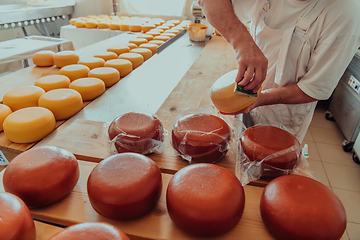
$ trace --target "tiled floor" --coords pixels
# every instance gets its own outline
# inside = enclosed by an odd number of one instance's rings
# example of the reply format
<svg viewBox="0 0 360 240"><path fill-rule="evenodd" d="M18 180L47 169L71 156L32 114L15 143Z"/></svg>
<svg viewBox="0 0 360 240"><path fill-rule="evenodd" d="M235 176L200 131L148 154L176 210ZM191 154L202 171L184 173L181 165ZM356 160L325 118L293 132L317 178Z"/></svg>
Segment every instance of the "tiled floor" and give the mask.
<svg viewBox="0 0 360 240"><path fill-rule="evenodd" d="M360 240L360 165L356 164L352 159L352 153L343 152L342 145L344 137L335 122L330 121L325 119L325 112L328 104L320 102L317 107L312 121L303 142L309 146L309 156L308 161L311 168L314 172L314 175L318 180L332 189L342 202L346 210L348 223L346 232L343 236L344 240Z"/></svg>

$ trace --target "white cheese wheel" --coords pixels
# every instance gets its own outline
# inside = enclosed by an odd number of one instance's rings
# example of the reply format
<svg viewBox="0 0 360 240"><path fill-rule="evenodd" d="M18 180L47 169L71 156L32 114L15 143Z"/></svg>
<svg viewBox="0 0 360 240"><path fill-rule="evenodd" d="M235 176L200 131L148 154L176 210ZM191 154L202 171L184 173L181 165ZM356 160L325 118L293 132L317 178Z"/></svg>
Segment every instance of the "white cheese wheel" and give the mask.
<svg viewBox="0 0 360 240"><path fill-rule="evenodd" d="M102 52L104 53L99 53L93 56L96 57L101 58L105 61L107 61L113 59L117 59L118 57L118 55L116 53L112 52Z"/></svg>
<svg viewBox="0 0 360 240"><path fill-rule="evenodd" d="M55 129L56 123L55 117L51 111L45 108L39 107L31 107L27 108L24 108L10 114L5 120L3 124L4 132L6 137L11 141L18 143L29 143L41 140L43 138Z"/></svg>
<svg viewBox="0 0 360 240"><path fill-rule="evenodd" d="M133 69L134 69L138 67L142 64L143 64L144 60L143 56L141 54L135 53L124 53L119 56L120 59L126 59L130 61L131 63L132 61Z"/></svg>
<svg viewBox="0 0 360 240"><path fill-rule="evenodd" d="M55 53L53 51L47 50L44 50L37 52L33 55L32 60L35 65L41 67L53 66L54 64L54 57Z"/></svg>
<svg viewBox="0 0 360 240"><path fill-rule="evenodd" d="M101 67L93 69L89 72L88 77L92 77L101 79L105 84L106 87L110 87L116 83L120 80L120 74L118 70L114 68L110 67Z"/></svg>
<svg viewBox="0 0 360 240"><path fill-rule="evenodd" d="M63 51L56 53L54 56L54 63L57 67L61 68L67 65L76 64L79 60L79 55L74 51Z"/></svg>
<svg viewBox="0 0 360 240"><path fill-rule="evenodd" d="M56 89L48 92L43 95L39 98L39 106L49 109L54 115L56 120L61 120L68 119L82 109L83 103L81 95L76 91L72 89Z"/></svg>
<svg viewBox="0 0 360 240"><path fill-rule="evenodd" d="M79 60L78 64L81 64L86 66L91 70L98 67L103 67L105 62L105 60L101 58L95 57L91 57L89 58L84 58Z"/></svg>
<svg viewBox="0 0 360 240"><path fill-rule="evenodd" d="M80 78L87 77L88 74L90 70L91 69L86 66L81 64L73 64L65 66L59 70L59 75L63 75L68 77L71 80L69 81L73 81Z"/></svg>
<svg viewBox="0 0 360 240"><path fill-rule="evenodd" d="M11 114L12 112L11 108L6 105L2 104L0 104L0 133L3 129L3 123L7 116Z"/></svg>
<svg viewBox="0 0 360 240"><path fill-rule="evenodd" d="M117 54L119 56L120 54L130 52L130 47L126 45L117 45L119 46L115 46L106 50L109 52L113 52Z"/></svg>
<svg viewBox="0 0 360 240"><path fill-rule="evenodd" d="M70 79L67 76L63 75L49 75L38 79L35 83L34 85L40 87L46 92L47 92L54 89L63 88L68 88L70 83Z"/></svg>
<svg viewBox="0 0 360 240"><path fill-rule="evenodd" d="M157 51L158 45L153 43L145 43L143 44L142 44L138 47L141 48L145 48L151 50L153 55L157 53Z"/></svg>
<svg viewBox="0 0 360 240"><path fill-rule="evenodd" d="M69 88L75 90L80 93L83 100L84 101L88 101L92 100L96 98L105 92L105 84L101 79L95 78L88 77L84 78L81 78L74 81L69 85Z"/></svg>
<svg viewBox="0 0 360 240"><path fill-rule="evenodd" d="M6 93L3 98L3 104L4 104L10 107L12 111L16 111L23 108L32 107L38 106L38 100L45 92L42 88L35 86L25 86L23 87L19 87L11 90Z"/></svg>
<svg viewBox="0 0 360 240"><path fill-rule="evenodd" d="M142 55L144 59L144 61L145 61L152 57L153 53L150 49L146 48L139 47L139 48L132 49L130 52L131 53L137 53Z"/></svg>
<svg viewBox="0 0 360 240"><path fill-rule="evenodd" d="M114 59L107 61L104 66L105 67L109 67L114 68L118 70L120 74L120 77L124 77L128 74L133 70L132 62L128 61L130 60L122 59ZM137 47L136 49L132 49L134 50L138 49Z"/></svg>

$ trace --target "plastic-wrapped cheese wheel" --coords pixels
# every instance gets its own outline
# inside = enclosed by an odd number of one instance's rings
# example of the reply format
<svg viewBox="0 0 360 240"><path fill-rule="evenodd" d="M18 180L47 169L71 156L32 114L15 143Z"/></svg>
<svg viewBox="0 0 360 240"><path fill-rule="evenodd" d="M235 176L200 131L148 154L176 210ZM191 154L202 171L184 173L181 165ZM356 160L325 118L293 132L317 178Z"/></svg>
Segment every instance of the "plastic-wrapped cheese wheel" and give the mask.
<svg viewBox="0 0 360 240"><path fill-rule="evenodd" d="M107 49L107 51L116 53L119 57L120 54L130 52L130 47L126 45L117 45L119 46L115 46L111 48Z"/></svg>
<svg viewBox="0 0 360 240"><path fill-rule="evenodd" d="M245 200L245 196L243 188L240 182L233 173L222 167L212 164L205 163L201 164L194 164L183 168L176 173L170 181L167 189L166 200L168 212L173 222L181 229L191 234L203 237L214 237L226 233L235 227L241 219L244 210Z"/></svg>
<svg viewBox="0 0 360 240"><path fill-rule="evenodd" d="M54 89L46 93L39 98L39 107L43 107L49 109L54 115L56 120L62 120L67 119L71 117L81 110L83 106L83 101L81 95L76 91L72 89Z"/></svg>
<svg viewBox="0 0 360 240"><path fill-rule="evenodd" d="M164 130L162 125L159 119L155 116L150 115L145 113L133 112L129 112L119 116L112 121L108 129L109 139L115 141L115 147L118 153L127 152L134 152L143 154L147 154L152 153L158 148L159 148L164 140Z"/></svg>
<svg viewBox="0 0 360 240"><path fill-rule="evenodd" d="M112 52L105 52L97 54L94 57L102 58L105 62L106 61L113 59L117 59L118 57L118 55L116 53Z"/></svg>
<svg viewBox="0 0 360 240"><path fill-rule="evenodd" d="M34 85L42 88L46 92L47 92L54 89L63 88L68 88L70 83L70 79L67 76L63 75L50 75L39 78L38 81L37 79Z"/></svg>
<svg viewBox="0 0 360 240"><path fill-rule="evenodd" d="M43 50L38 52L37 52L33 55L32 59L33 63L37 66L43 67L52 66L54 65L54 54L56 54L52 51L47 50Z"/></svg>
<svg viewBox="0 0 360 240"><path fill-rule="evenodd" d="M20 198L13 194L4 192L0 192L0 228L0 233L1 239L18 240L36 240L36 231L33 219L28 208L25 204Z"/></svg>
<svg viewBox="0 0 360 240"><path fill-rule="evenodd" d="M17 143L29 143L41 140L43 138L55 129L56 121L53 113L49 110L45 108L39 107L28 107L16 111L7 116L3 123L3 127L5 135L10 141Z"/></svg>
<svg viewBox="0 0 360 240"><path fill-rule="evenodd" d="M92 171L88 179L87 186L88 194L92 207L101 215L109 218L121 220L128 220L138 218L147 214L154 208L158 201L162 190L162 178L160 170L153 160L143 155L135 153L121 153L110 157L100 162Z"/></svg>
<svg viewBox="0 0 360 240"><path fill-rule="evenodd" d="M94 69L89 72L88 77L92 77L102 79L100 80L104 81L106 87L110 87L112 86L120 80L120 74L118 70L114 68L110 67L100 67Z"/></svg>
<svg viewBox="0 0 360 240"><path fill-rule="evenodd" d="M129 52L132 53L137 53L142 55L144 59L144 61L145 61L152 57L153 53L150 49L140 47L138 48L133 49Z"/></svg>
<svg viewBox="0 0 360 240"><path fill-rule="evenodd" d="M297 165L301 152L301 146L298 140L286 130L273 126L256 125L245 130L240 140L243 151L250 160L259 162L266 158L266 159L262 164L262 176L277 176L287 174Z"/></svg>
<svg viewBox="0 0 360 240"><path fill-rule="evenodd" d="M88 77L84 78L81 78L74 81L69 85L69 88L75 90L80 93L81 97L82 97L83 101L88 101L93 100L105 92L105 84L101 79L95 78Z"/></svg>
<svg viewBox="0 0 360 240"><path fill-rule="evenodd" d="M3 104L4 104L10 107L12 111L16 111L20 109L30 107L34 107L38 106L38 100L45 92L43 89L37 86L24 86L22 87L14 88L6 93L3 98Z"/></svg>
<svg viewBox="0 0 360 240"><path fill-rule="evenodd" d="M6 117L12 113L12 112L11 108L6 105L2 104L0 104L0 133L3 129L3 123Z"/></svg>
<svg viewBox="0 0 360 240"><path fill-rule="evenodd" d="M265 225L275 238L279 240L286 240L290 239L295 240L337 240L341 238L346 228L347 220L345 210L342 204L338 198L328 187L313 179L298 175L285 175L277 178L271 181L265 188L261 198L260 207L261 216Z"/></svg>
<svg viewBox="0 0 360 240"><path fill-rule="evenodd" d="M91 70L95 68L102 67L104 66L105 60L101 58L95 57L89 57L91 58L86 58L80 59L78 63L76 64L81 64L86 66Z"/></svg>
<svg viewBox="0 0 360 240"><path fill-rule="evenodd" d="M97 222L85 222L87 223L82 223L71 226L66 228L49 239L50 240L107 240L130 240L128 236L122 231L118 228L114 226L107 223Z"/></svg>
<svg viewBox="0 0 360 240"><path fill-rule="evenodd" d="M30 149L20 154L13 159L6 168L3 177L3 182L5 191L15 194L23 200L28 207L42 207L50 205L62 199L70 193L77 183L80 171L77 160L71 152L61 148L53 146L44 146Z"/></svg>
<svg viewBox="0 0 360 240"><path fill-rule="evenodd" d="M90 68L87 67L87 66L80 64L73 64L65 66L59 70L59 75L63 75L68 77L69 78L71 82L77 79L87 77L89 72L90 72Z"/></svg>
<svg viewBox="0 0 360 240"><path fill-rule="evenodd" d="M172 128L172 146L183 158L193 163L197 163L201 162L206 163L213 163L218 161L226 155L228 148L228 144L230 140L230 128L224 120L214 115L202 113L191 114L181 118L175 122Z"/></svg>
<svg viewBox="0 0 360 240"><path fill-rule="evenodd" d="M131 63L132 61L133 69L134 69L138 67L143 64L144 60L143 56L141 54L135 53L124 53L119 56L120 59L125 59L130 61Z"/></svg>
<svg viewBox="0 0 360 240"><path fill-rule="evenodd" d="M63 51L56 53L54 56L54 63L57 67L61 68L67 65L76 64L77 64L79 60L79 56L76 52L72 51Z"/></svg>
<svg viewBox="0 0 360 240"><path fill-rule="evenodd" d="M123 59L111 59L113 60L108 60L104 65L104 67L109 67L114 68L118 70L120 74L120 77L124 77L130 73L133 69L132 64L129 60Z"/></svg>

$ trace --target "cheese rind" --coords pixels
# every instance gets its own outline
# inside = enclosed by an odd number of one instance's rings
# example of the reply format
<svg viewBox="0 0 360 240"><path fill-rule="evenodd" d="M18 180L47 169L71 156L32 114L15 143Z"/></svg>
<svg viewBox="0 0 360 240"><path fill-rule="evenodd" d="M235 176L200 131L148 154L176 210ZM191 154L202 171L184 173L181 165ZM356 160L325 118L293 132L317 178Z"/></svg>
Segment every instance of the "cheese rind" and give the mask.
<svg viewBox="0 0 360 240"><path fill-rule="evenodd" d="M98 67L103 67L105 62L105 60L101 58L97 57L92 57L88 58L80 59L78 63L76 64L81 64L86 66L91 70Z"/></svg>
<svg viewBox="0 0 360 240"><path fill-rule="evenodd" d="M144 59L144 61L145 61L152 57L153 53L150 49L140 47L138 48L133 49L129 52L132 53L137 53L142 55Z"/></svg>
<svg viewBox="0 0 360 240"><path fill-rule="evenodd" d="M83 100L84 101L88 101L92 100L96 98L105 92L105 84L101 79L95 78L88 77L84 78L81 78L74 81L69 85L69 88L75 90L80 93Z"/></svg>
<svg viewBox="0 0 360 240"><path fill-rule="evenodd" d="M99 67L101 68L96 68L90 71L88 75L88 77L92 77L102 79L100 80L104 81L106 87L110 87L116 83L120 80L120 74L118 70L114 68L110 67Z"/></svg>
<svg viewBox="0 0 360 240"><path fill-rule="evenodd" d="M52 51L47 50L44 50L37 52L33 55L32 60L35 65L41 67L53 66L54 64L54 57L55 53Z"/></svg>
<svg viewBox="0 0 360 240"><path fill-rule="evenodd" d="M61 68L67 65L76 64L79 60L79 55L74 51L63 51L56 53L54 56L54 63L57 67Z"/></svg>
<svg viewBox="0 0 360 240"><path fill-rule="evenodd" d="M8 106L13 110L11 111L16 111L23 108L32 107L38 106L38 100L45 92L43 89L37 86L26 86L22 87L19 87L11 90L6 93L3 98L3 104L7 105Z"/></svg>
<svg viewBox="0 0 360 240"><path fill-rule="evenodd" d="M0 104L0 133L3 129L3 123L7 116L11 114L12 112L11 108L6 105L2 104Z"/></svg>
<svg viewBox="0 0 360 240"><path fill-rule="evenodd" d="M132 62L126 59L114 59L107 61L104 66L105 67L109 67L114 68L118 70L120 74L120 77L124 77L128 74L133 70ZM135 50L138 48L134 49Z"/></svg>
<svg viewBox="0 0 360 240"><path fill-rule="evenodd" d="M73 64L65 66L59 70L59 75L63 75L68 77L71 80L69 81L73 81L80 78L87 77L88 73L90 72L90 68L87 67L87 66L80 64Z"/></svg>
<svg viewBox="0 0 360 240"><path fill-rule="evenodd" d="M71 81L70 80L67 76L63 75L49 75L38 79L35 83L34 85L42 88L46 92L47 92L54 89L63 88L68 88Z"/></svg>
<svg viewBox="0 0 360 240"><path fill-rule="evenodd" d="M55 129L56 121L53 113L49 110L45 108L39 107L28 107L17 111L10 114L5 120L3 124L5 136L11 141L18 143L29 143L41 140L41 139L47 135Z"/></svg>
<svg viewBox="0 0 360 240"><path fill-rule="evenodd" d="M43 95L39 98L39 106L49 109L54 115L56 120L61 120L68 119L82 109L83 103L81 95L76 91L72 89L56 89L48 92Z"/></svg>
<svg viewBox="0 0 360 240"><path fill-rule="evenodd" d="M126 59L130 61L131 63L132 61L133 69L134 69L138 67L142 64L143 64L144 60L144 58L141 54L135 53L124 53L119 56L120 59Z"/></svg>

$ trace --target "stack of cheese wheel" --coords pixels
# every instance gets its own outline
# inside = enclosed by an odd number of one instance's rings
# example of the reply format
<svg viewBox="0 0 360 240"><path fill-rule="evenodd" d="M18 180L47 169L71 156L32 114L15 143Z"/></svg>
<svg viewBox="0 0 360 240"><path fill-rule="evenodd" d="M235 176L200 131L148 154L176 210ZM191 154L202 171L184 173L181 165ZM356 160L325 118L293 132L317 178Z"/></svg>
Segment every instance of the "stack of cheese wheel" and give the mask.
<svg viewBox="0 0 360 240"><path fill-rule="evenodd" d="M48 240L87 240L91 239L112 240L130 240L128 236L122 231L118 228L114 226L107 223L97 222L88 222L84 223L76 224L66 228L55 235Z"/></svg>
<svg viewBox="0 0 360 240"><path fill-rule="evenodd" d="M78 62L78 64L81 64L86 66L91 70L95 68L102 67L104 66L105 60L101 58L97 57L92 57L88 58L80 59Z"/></svg>
<svg viewBox="0 0 360 240"><path fill-rule="evenodd" d="M85 77L87 78L81 78L74 81L69 85L69 88L75 90L80 93L81 97L83 101L89 101L93 100L105 92L105 84L101 79L97 78Z"/></svg>
<svg viewBox="0 0 360 240"><path fill-rule="evenodd" d="M54 56L54 63L57 67L61 68L65 66L73 64L77 64L79 60L79 56L76 52L72 51L63 51L56 53Z"/></svg>
<svg viewBox="0 0 360 240"><path fill-rule="evenodd" d="M3 100L3 104L4 104L10 107L12 111L16 111L20 109L30 107L34 107L38 106L38 100L45 92L43 89L37 86L23 86L25 87L21 87L15 88L9 91L4 95Z"/></svg>
<svg viewBox="0 0 360 240"><path fill-rule="evenodd" d="M261 198L260 207L261 216L265 225L275 238L279 240L286 240L290 239L295 240L337 240L341 238L346 228L347 220L345 210L341 202L335 194L328 187L317 181L307 177L296 175L285 175L277 178L271 181L265 188Z"/></svg>
<svg viewBox="0 0 360 240"><path fill-rule="evenodd" d="M79 178L79 168L78 163L74 155L67 150L52 146L45 146L30 149L20 154L13 159L6 168L3 177L3 183L5 191L15 194L23 200L28 207L42 207L50 205L62 199L70 193L77 183Z"/></svg>
<svg viewBox="0 0 360 240"><path fill-rule="evenodd" d="M12 112L11 108L6 105L2 104L0 104L0 132L3 131L3 123L7 116L11 114Z"/></svg>
<svg viewBox="0 0 360 240"><path fill-rule="evenodd" d="M127 75L131 72L132 72L133 68L132 62L128 61L130 60L122 59L111 59L113 60L108 60L104 65L104 67L108 67L117 69L119 71L120 75L121 78L126 76Z"/></svg>
<svg viewBox="0 0 360 240"><path fill-rule="evenodd" d="M37 79L34 85L40 87L46 92L47 92L54 89L64 88L68 88L70 83L70 79L67 76L63 75L50 75L39 78L38 81Z"/></svg>
<svg viewBox="0 0 360 240"><path fill-rule="evenodd" d="M88 75L88 77L92 77L101 79L105 84L106 87L110 87L116 83L120 80L120 74L118 70L112 67L100 67L91 70Z"/></svg>
<svg viewBox="0 0 360 240"><path fill-rule="evenodd" d="M25 204L20 198L13 194L4 192L0 192L0 213L1 219L0 235L1 239L18 240L36 240L36 231L33 219L28 208Z"/></svg>
<svg viewBox="0 0 360 240"><path fill-rule="evenodd" d="M257 125L246 129L240 139L241 146L243 151L250 161L260 162L265 159L265 161L261 163L261 176L277 176L287 174L289 174L297 164L300 158L301 150L301 146L298 140L286 130L273 126Z"/></svg>
<svg viewBox="0 0 360 240"><path fill-rule="evenodd" d="M66 76L69 78L71 82L77 79L87 77L89 72L90 72L90 68L87 67L87 66L80 64L72 64L63 67L60 69L59 74L62 75Z"/></svg>
<svg viewBox="0 0 360 240"><path fill-rule="evenodd" d="M147 154L155 152L162 144L164 140L164 129L159 119L155 116L149 114L136 112L129 112L119 116L112 121L108 129L109 139L115 141L115 147L118 153L127 152L134 152L143 154Z"/></svg>
<svg viewBox="0 0 360 240"><path fill-rule="evenodd" d="M174 149L185 159L193 163L213 163L218 161L224 157L228 150L228 144L230 140L230 129L226 122L219 117L210 114L202 113L191 114L177 120L172 127L172 140L171 142Z"/></svg>
<svg viewBox="0 0 360 240"><path fill-rule="evenodd" d="M214 237L226 233L235 227L241 219L244 210L245 200L245 196L243 188L240 182L233 173L222 167L212 164L205 163L190 165L179 170L170 181L167 189L166 200L168 212L173 222L181 229L191 234L203 237Z"/></svg>
<svg viewBox="0 0 360 240"><path fill-rule="evenodd" d="M37 52L33 55L32 60L35 65L40 67L44 67L53 66L54 64L54 57L55 53L52 51L47 50L43 50L38 52Z"/></svg>
<svg viewBox="0 0 360 240"><path fill-rule="evenodd" d="M95 211L104 216L113 219L126 220L135 219L145 215L153 209L159 200L162 188L162 178L160 170L153 160L143 155L135 153L122 153L110 157L100 162L92 171L88 179L87 186L88 194L91 204Z"/></svg>

